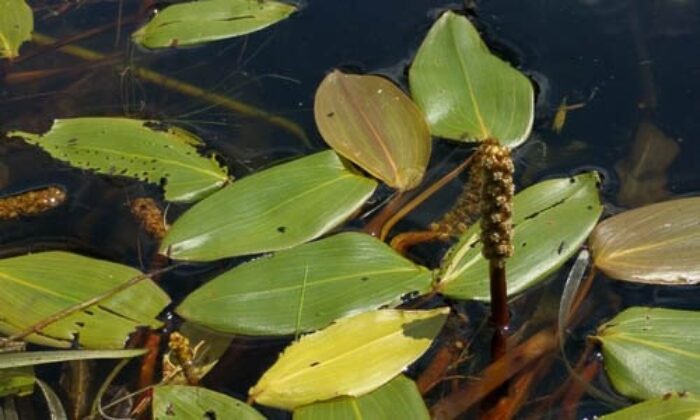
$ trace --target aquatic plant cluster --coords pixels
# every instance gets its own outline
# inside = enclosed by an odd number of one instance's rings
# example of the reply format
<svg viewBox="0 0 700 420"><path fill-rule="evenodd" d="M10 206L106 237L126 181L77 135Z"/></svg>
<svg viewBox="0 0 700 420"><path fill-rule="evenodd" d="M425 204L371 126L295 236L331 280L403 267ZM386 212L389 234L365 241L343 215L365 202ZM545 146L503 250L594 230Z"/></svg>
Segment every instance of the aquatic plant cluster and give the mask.
<svg viewBox="0 0 700 420"><path fill-rule="evenodd" d="M0 332L4 335L0 360L0 394L9 400L41 390L53 418L75 417L232 418L259 419L273 408L290 412L294 419L341 418L513 418L557 356L563 356L570 379L543 404L577 401L585 394L616 409L607 418L627 418L644 413L676 414L700 411L700 374L695 367L700 351L700 311L632 306L601 325L578 361L571 364L564 345L597 272L628 282L689 286L700 282L700 199L692 197L659 202L616 214L599 223L604 208L599 191L602 177L594 171L545 180L515 192L512 152L530 138L534 115L534 85L523 73L488 50L473 22L458 10L447 10L437 17L408 68L409 92L384 76L330 70L316 89L313 112L318 132L329 147L234 180L221 160L204 152L207 139L174 124L151 119L96 115L57 119L43 134L20 126L3 134L7 139L38 148L67 165L111 179L127 179L163 189L160 196L133 198L129 208L140 227L160 243L148 271L59 249L0 259ZM240 36L269 27L300 11L298 5L270 0L206 0L169 5L132 34L132 41L146 49L176 49ZM208 378L234 337L286 337L289 343L249 390L246 402L206 387ZM0 58L18 60L25 42L41 44L89 61L105 59L105 55L33 32L33 10L22 0L0 0ZM535 329L510 324L509 300L546 281L575 256L555 319ZM306 142L307 135L296 122L142 68L135 68L135 76L273 125ZM469 175L452 209L423 231L396 232L395 223L463 171ZM0 198L0 218L51 217L52 210L70 200L72 191L53 185ZM191 265L234 259L241 260L175 303L159 283L172 270ZM425 181L434 141L451 141L455 148L473 143L475 151L456 169L434 183ZM70 398L61 398L33 367L48 363L65 363L74 376ZM85 378L78 372L95 359L120 360L86 401ZM410 247L437 240L449 247L435 269L411 260ZM479 327L462 310L464 301L480 301L492 311ZM369 220L359 216L381 187L393 191ZM138 378L118 387L115 381L126 364L138 369ZM492 337L489 356L469 344L485 332ZM165 209L170 202L189 207L172 221ZM179 321L165 326L162 314L172 304ZM564 102L553 129L561 131L568 105ZM610 382L615 392L601 388L595 377Z"/></svg>

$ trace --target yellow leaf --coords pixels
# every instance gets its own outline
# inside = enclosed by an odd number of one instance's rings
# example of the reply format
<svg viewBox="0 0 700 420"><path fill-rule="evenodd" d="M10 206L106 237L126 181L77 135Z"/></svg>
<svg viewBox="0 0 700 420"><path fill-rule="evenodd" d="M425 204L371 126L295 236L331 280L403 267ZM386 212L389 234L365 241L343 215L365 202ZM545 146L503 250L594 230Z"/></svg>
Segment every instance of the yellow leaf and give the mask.
<svg viewBox="0 0 700 420"><path fill-rule="evenodd" d="M291 410L299 406L340 396L359 396L372 391L392 379L426 351L442 327L449 311L448 307L424 311L384 310L371 311L340 320L329 327L304 337L287 348L276 362L250 391L251 397L260 404Z"/></svg>

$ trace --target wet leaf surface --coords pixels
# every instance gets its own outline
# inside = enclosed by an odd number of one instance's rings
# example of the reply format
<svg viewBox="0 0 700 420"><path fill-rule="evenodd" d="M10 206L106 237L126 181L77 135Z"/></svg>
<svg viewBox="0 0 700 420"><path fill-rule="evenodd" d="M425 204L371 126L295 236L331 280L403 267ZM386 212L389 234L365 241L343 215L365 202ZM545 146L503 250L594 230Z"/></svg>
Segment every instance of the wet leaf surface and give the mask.
<svg viewBox="0 0 700 420"><path fill-rule="evenodd" d="M177 260L209 261L227 257L274 251L292 247L316 238L343 222L361 206L373 192L377 183L349 170L333 151L324 151L255 173L232 184L197 204L175 221L162 242L160 252Z"/></svg>
<svg viewBox="0 0 700 420"><path fill-rule="evenodd" d="M201 145L201 140L184 130L157 122L123 118L75 118L56 120L50 132L40 135L18 131L12 132L7 136L17 136L32 144L42 148L53 157L66 162L75 167L94 170L101 174L127 176L158 185L164 182L166 200L180 202L194 202L218 189L230 180L226 172L213 158L207 158L199 155L195 146Z"/></svg>
<svg viewBox="0 0 700 420"><path fill-rule="evenodd" d="M531 83L524 75L490 52L471 23L466 18L449 11L441 16L431 29L419 49L409 72L411 95L425 114L433 135L461 141L479 141L496 137L502 144L512 148L524 142L530 132L534 116L533 88Z"/></svg>
<svg viewBox="0 0 700 420"><path fill-rule="evenodd" d="M123 265L64 252L55 251L32 254L0 260L0 286L4 292L0 296L0 331L8 336L31 327L51 316L107 292L141 274L138 270ZM170 301L167 295L148 278L97 304L67 316L43 328L40 333L27 336L25 341L56 347L78 346L89 349L117 349L123 347L128 335L141 326L159 327L162 323L155 318Z"/></svg>
<svg viewBox="0 0 700 420"><path fill-rule="evenodd" d="M537 284L567 261L584 242L595 225L602 211L598 190L598 175L590 171L571 178L561 178L544 181L528 188L515 195L513 207L513 242L515 249L513 257L507 259L508 294L513 295ZM478 221L461 236L459 242L453 246L443 260L438 288L440 292L450 297L462 299L473 299L486 301L490 300L488 261L481 255L480 226Z"/></svg>
<svg viewBox="0 0 700 420"><path fill-rule="evenodd" d="M421 182L430 157L431 147L431 139L429 130L422 113L406 94L389 80L379 76L345 74L337 70L327 75L317 90L315 98L314 111L316 123L323 138L336 151L388 185L401 190L411 189Z"/></svg>
<svg viewBox="0 0 700 420"><path fill-rule="evenodd" d="M360 397L344 397L300 407L294 411L293 420L325 420L348 419L388 419L393 418L407 420L426 420L430 418L424 402L414 382L403 375L399 376L377 389Z"/></svg>
<svg viewBox="0 0 700 420"><path fill-rule="evenodd" d="M700 393L700 379L697 366L700 358L700 312L659 308L633 307L624 311L600 327L594 339L602 344L605 369L614 387L622 394L634 399L647 399L662 396L671 392L681 392Z"/></svg>
<svg viewBox="0 0 700 420"><path fill-rule="evenodd" d="M24 42L31 40L31 34L34 28L33 14L31 9L24 0L0 0L0 59L5 58L14 58L18 56L20 47Z"/></svg>
<svg viewBox="0 0 700 420"><path fill-rule="evenodd" d="M243 402L223 394L200 387L180 385L158 385L153 390L153 419L158 420L170 419L175 420L207 419L265 420L265 418L253 408Z"/></svg>
<svg viewBox="0 0 700 420"><path fill-rule="evenodd" d="M302 405L342 396L359 396L372 391L389 381L425 352L441 329L449 312L447 307L422 311L384 310L371 311L337 321L327 328L305 336L285 349L281 356L250 391L250 395L258 403L284 409L292 410Z"/></svg>
<svg viewBox="0 0 700 420"><path fill-rule="evenodd" d="M297 9L293 5L271 0L200 0L171 5L162 10L146 25L131 35L134 41L147 48L164 48L199 44L243 35L260 30L286 18Z"/></svg>
<svg viewBox="0 0 700 420"><path fill-rule="evenodd" d="M667 201L646 206L621 213L601 222L593 232L590 243L595 265L611 278L643 283L686 285L700 282L700 196Z"/></svg>
<svg viewBox="0 0 700 420"><path fill-rule="evenodd" d="M344 233L287 250L243 264L217 277L188 296L176 311L184 318L212 329L234 334L259 335L279 335L310 331L324 327L337 318L386 305L393 306L402 302L401 296L415 296L425 293L431 288L432 272L404 258L382 242L368 235L359 233Z"/></svg>

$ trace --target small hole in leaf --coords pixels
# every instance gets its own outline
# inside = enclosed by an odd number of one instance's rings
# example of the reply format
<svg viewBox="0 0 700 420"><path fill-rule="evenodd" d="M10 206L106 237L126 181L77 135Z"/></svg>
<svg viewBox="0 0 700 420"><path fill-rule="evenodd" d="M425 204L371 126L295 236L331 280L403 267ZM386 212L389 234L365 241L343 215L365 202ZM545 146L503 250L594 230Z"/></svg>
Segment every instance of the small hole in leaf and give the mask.
<svg viewBox="0 0 700 420"><path fill-rule="evenodd" d="M81 328L84 328L85 327L85 323L83 322L75 322L75 325Z"/></svg>
<svg viewBox="0 0 700 420"><path fill-rule="evenodd" d="M215 420L217 419L216 412L213 410L209 410L204 413L204 416L206 419Z"/></svg>

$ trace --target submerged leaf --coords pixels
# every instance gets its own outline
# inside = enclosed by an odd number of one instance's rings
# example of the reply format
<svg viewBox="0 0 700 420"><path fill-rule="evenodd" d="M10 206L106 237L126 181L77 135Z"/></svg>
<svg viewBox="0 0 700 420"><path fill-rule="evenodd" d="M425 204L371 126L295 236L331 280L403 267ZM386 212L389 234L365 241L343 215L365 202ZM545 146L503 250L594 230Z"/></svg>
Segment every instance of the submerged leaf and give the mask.
<svg viewBox="0 0 700 420"><path fill-rule="evenodd" d="M636 399L648 399L674 392L682 392L700 393L700 378L698 372L698 365L700 358L700 312L657 308L633 307L624 311L600 327L594 339L602 344L605 369L614 387L623 395Z"/></svg>
<svg viewBox="0 0 700 420"><path fill-rule="evenodd" d="M595 265L607 275L613 278L643 283L688 285L700 282L700 197L692 197L657 203L621 213L603 221L594 230L590 241Z"/></svg>
<svg viewBox="0 0 700 420"><path fill-rule="evenodd" d="M513 207L513 235L514 255L507 260L508 284L508 295L516 294L536 284L559 267L572 256L586 239L602 213L602 208L597 187L599 179L597 173L589 172L572 177L548 180L534 185L515 195ZM486 301L490 298L488 261L482 256L480 239L481 231L480 223L476 222L460 238L443 260L438 288L441 293L453 298L482 300Z"/></svg>
<svg viewBox="0 0 700 420"><path fill-rule="evenodd" d="M449 312L447 307L424 311L382 310L371 311L340 320L323 330L304 336L285 350L277 361L262 377L250 391L251 397L258 403L284 409L294 409L302 405L342 396L359 396L372 391L387 382L398 374L425 352L441 329Z"/></svg>
<svg viewBox="0 0 700 420"><path fill-rule="evenodd" d="M490 52L469 20L448 11L441 16L431 29L418 51L409 73L411 93L418 106L424 111L433 135L464 141L480 141L490 138L496 138L505 146L513 148L525 141L531 130L534 112L533 91L532 84L524 75Z"/></svg>
<svg viewBox="0 0 700 420"><path fill-rule="evenodd" d="M10 395L14 395L23 396L32 394L36 378L35 377L33 367L24 366L24 367L0 369L0 397L4 397Z"/></svg>
<svg viewBox="0 0 700 420"><path fill-rule="evenodd" d="M340 317L386 305L400 304L402 295L417 295L429 291L433 273L404 258L382 242L368 235L359 233L345 233L280 252L239 266L217 277L188 296L176 311L184 318L215 330L236 334L261 335L291 334L319 329Z"/></svg>
<svg viewBox="0 0 700 420"><path fill-rule="evenodd" d="M191 208L172 225L161 245L161 253L177 260L209 261L227 257L266 252L289 248L316 238L343 222L362 205L375 189L376 182L354 173L348 169L333 151L324 151L256 173L232 184Z"/></svg>
<svg viewBox="0 0 700 420"><path fill-rule="evenodd" d="M123 118L75 118L55 121L51 131L41 135L17 131L8 133L8 136L19 136L29 143L40 147L53 157L79 168L92 169L102 174L127 176L155 184L165 183L165 198L170 201L191 202L198 200L218 189L229 181L226 171L213 159L199 156L196 147L202 142L192 134L184 130L155 122Z"/></svg>
<svg viewBox="0 0 700 420"><path fill-rule="evenodd" d="M31 9L24 0L0 0L0 58L7 58L12 59L18 56L20 47L24 42L30 40L34 25L33 18L33 14Z"/></svg>
<svg viewBox="0 0 700 420"><path fill-rule="evenodd" d="M133 40L147 48L163 48L197 44L244 35L267 27L286 18L296 10L296 6L272 0L201 0L171 5L161 11L146 25L132 35Z"/></svg>
<svg viewBox="0 0 700 420"><path fill-rule="evenodd" d="M679 394L668 394L661 397L648 400L625 408L606 415L601 416L599 420L633 420L637 419L652 420L696 420L700 418L700 396L685 393Z"/></svg>
<svg viewBox="0 0 700 420"><path fill-rule="evenodd" d="M391 187L405 190L413 188L421 182L430 157L431 141L429 129L421 112L408 96L391 82L383 77L368 75L348 75L336 70L325 78L316 92L314 110L316 123L325 141L339 153Z"/></svg>
<svg viewBox="0 0 700 420"><path fill-rule="evenodd" d="M357 419L389 419L414 420L428 420L430 416L423 400L414 382L403 375L399 375L388 383L371 392L360 397L342 397L335 399L303 406L294 410L293 420Z"/></svg>
<svg viewBox="0 0 700 420"><path fill-rule="evenodd" d="M107 292L142 274L138 270L118 264L64 252L55 251L32 254L0 260L0 328L0 332L10 335L23 331L50 317ZM170 301L167 295L149 279L145 279L105 300L50 324L37 333L26 337L26 341L56 347L70 347L76 345L85 348L122 348L129 334L140 326L158 327L162 323L155 318Z"/></svg>
<svg viewBox="0 0 700 420"><path fill-rule="evenodd" d="M238 400L220 393L200 387L180 385L159 385L153 388L153 418L157 420L171 419L176 420L207 419L262 420L266 419L253 408Z"/></svg>

